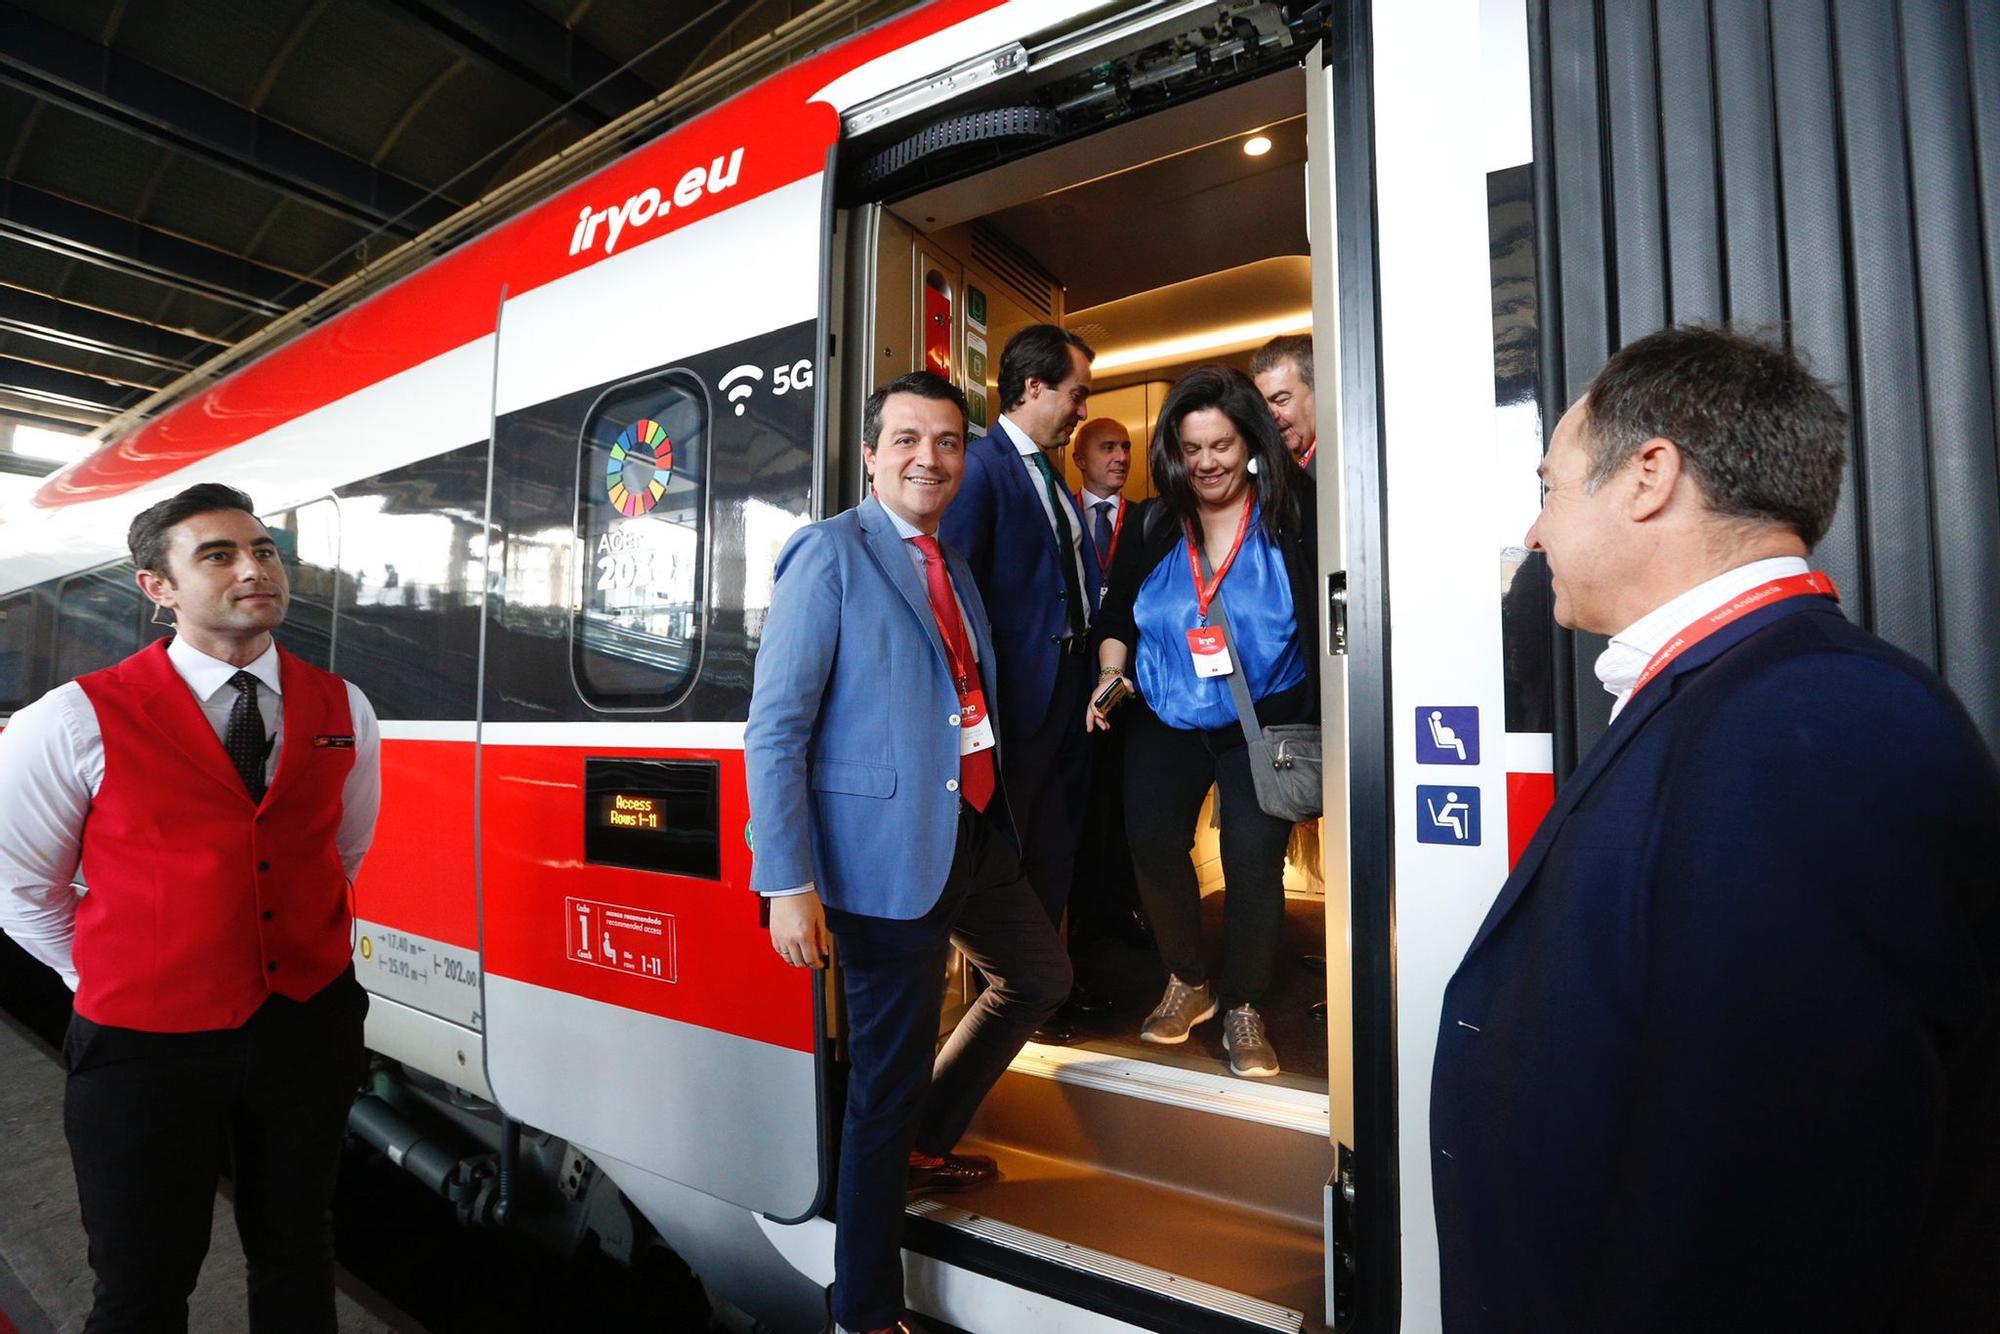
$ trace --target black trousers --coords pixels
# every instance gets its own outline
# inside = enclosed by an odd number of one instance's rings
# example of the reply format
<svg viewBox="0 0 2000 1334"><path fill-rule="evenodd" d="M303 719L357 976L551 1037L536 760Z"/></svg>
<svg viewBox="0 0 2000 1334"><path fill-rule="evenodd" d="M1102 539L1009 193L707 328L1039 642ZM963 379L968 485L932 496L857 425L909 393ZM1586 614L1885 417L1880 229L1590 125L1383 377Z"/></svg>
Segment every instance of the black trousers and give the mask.
<svg viewBox="0 0 2000 1334"><path fill-rule="evenodd" d="M1005 788L1015 825L1022 842L1020 863L1051 921L1060 924L1069 901L1094 753L1081 721L1097 669L1084 653L1059 656L1049 707L1040 719L1003 720L1002 750Z"/></svg>
<svg viewBox="0 0 2000 1334"><path fill-rule="evenodd" d="M1220 814L1220 852L1225 881L1223 963L1220 997L1223 1006L1261 1005L1270 985L1284 917L1283 866L1292 823L1268 815L1258 806L1241 728L1177 729L1144 712L1136 717L1125 749L1126 821L1142 901L1163 963L1183 981L1194 986L1208 980L1202 943L1199 881L1190 857L1202 802L1211 784L1216 787ZM1259 719L1266 724L1300 721L1313 715L1313 702L1304 683L1258 702Z"/></svg>
<svg viewBox="0 0 2000 1334"><path fill-rule="evenodd" d="M1092 780L1084 804L1084 817L1069 906L1071 948L1117 926L1138 908L1137 889L1125 820L1124 795L1124 751L1139 714L1146 711L1143 702L1135 698L1120 706L1117 724L1108 731L1093 733L1090 738Z"/></svg>
<svg viewBox="0 0 2000 1334"><path fill-rule="evenodd" d="M1035 1028L1069 995L1072 970L1054 927L1024 878L1014 847L985 817L962 805L954 862L939 902L921 918L902 921L827 908L827 922L837 942L847 1004L850 1072L840 1154L833 1315L848 1330L868 1330L893 1324L903 1310L901 1247L908 1152L914 1147L933 1156L953 1149L981 1103ZM988 983L941 1047L936 1044L948 948L956 943Z"/></svg>
<svg viewBox="0 0 2000 1334"><path fill-rule="evenodd" d="M96 1286L86 1334L185 1332L188 1302L207 1250L219 1171L229 1165L235 1183L235 1214L248 1264L249 1328L257 1334L335 1332L330 1209L348 1108L366 1070L362 1034L367 995L350 969L305 1003L273 996L239 1029L159 1034L97 1024L75 1015L63 1045L68 1074L64 1113Z"/></svg>

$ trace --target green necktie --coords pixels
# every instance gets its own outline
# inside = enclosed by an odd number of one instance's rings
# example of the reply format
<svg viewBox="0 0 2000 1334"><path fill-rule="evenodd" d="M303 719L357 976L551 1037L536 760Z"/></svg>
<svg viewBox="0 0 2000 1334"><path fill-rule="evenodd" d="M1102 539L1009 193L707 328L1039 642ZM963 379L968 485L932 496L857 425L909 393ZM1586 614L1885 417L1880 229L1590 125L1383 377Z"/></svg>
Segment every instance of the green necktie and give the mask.
<svg viewBox="0 0 2000 1334"><path fill-rule="evenodd" d="M1086 610L1078 574L1066 498L1043 451L1036 447L1032 457L1042 475L1054 521L1065 592L1069 636L1075 638L1083 636L1087 630Z"/></svg>

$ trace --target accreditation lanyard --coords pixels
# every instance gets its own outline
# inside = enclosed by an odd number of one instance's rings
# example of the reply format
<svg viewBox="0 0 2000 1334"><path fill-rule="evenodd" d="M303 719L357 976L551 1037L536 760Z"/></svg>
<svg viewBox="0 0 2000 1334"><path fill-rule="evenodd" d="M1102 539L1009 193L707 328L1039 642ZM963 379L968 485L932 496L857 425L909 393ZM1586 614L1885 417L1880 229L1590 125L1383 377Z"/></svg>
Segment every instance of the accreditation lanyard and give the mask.
<svg viewBox="0 0 2000 1334"><path fill-rule="evenodd" d="M1230 674L1234 667L1221 631L1208 627L1208 609L1243 546L1250 525L1255 494L1246 496L1234 540L1224 560L1217 565L1211 580L1203 581L1196 545L1200 540L1192 520L1184 520L1190 569L1197 603L1198 618L1196 626L1188 630L1187 637L1194 671L1197 677L1212 677Z"/></svg>
<svg viewBox="0 0 2000 1334"><path fill-rule="evenodd" d="M1707 637L1753 611L1796 596L1817 595L1838 599L1838 592L1831 578L1816 570L1767 582L1749 590L1692 623L1667 641L1649 661L1635 683L1628 701L1681 654Z"/></svg>
<svg viewBox="0 0 2000 1334"><path fill-rule="evenodd" d="M968 633L962 618L954 613L951 619L959 633L948 633L944 609L934 603L933 607L960 706L961 756L992 748L994 736L983 688L976 677ZM955 603L951 611L958 612Z"/></svg>
<svg viewBox="0 0 2000 1334"><path fill-rule="evenodd" d="M1317 439L1315 438L1304 452L1298 459L1298 466L1304 468L1311 464L1317 449Z"/></svg>
<svg viewBox="0 0 2000 1334"><path fill-rule="evenodd" d="M1113 561L1129 506L1121 499L1113 496L1112 501L1116 511L1111 538L1106 550L1101 555L1101 565L1103 570L1108 573ZM1081 490L1075 494L1080 514L1083 511L1084 504ZM1100 590L1100 600L1105 590L1101 583Z"/></svg>

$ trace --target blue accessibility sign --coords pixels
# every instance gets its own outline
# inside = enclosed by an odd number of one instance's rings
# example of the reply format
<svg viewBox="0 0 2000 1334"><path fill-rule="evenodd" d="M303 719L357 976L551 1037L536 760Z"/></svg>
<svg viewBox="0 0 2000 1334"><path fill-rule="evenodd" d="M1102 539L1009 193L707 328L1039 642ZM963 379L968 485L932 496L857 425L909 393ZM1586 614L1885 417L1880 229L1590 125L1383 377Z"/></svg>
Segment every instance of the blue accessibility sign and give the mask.
<svg viewBox="0 0 2000 1334"><path fill-rule="evenodd" d="M1480 761L1478 710L1477 706L1453 706L1419 705L1416 709L1416 759L1419 764L1473 765Z"/></svg>
<svg viewBox="0 0 2000 1334"><path fill-rule="evenodd" d="M1481 841L1480 790L1469 785L1453 786L1419 785L1416 789L1417 803L1417 839L1421 843L1476 847Z"/></svg>

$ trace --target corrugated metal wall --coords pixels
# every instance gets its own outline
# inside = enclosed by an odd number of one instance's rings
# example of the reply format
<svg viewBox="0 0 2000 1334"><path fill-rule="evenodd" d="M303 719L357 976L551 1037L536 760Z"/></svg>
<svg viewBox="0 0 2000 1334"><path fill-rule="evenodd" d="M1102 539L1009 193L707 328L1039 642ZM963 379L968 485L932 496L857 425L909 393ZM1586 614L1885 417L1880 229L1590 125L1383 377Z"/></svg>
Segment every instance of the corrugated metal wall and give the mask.
<svg viewBox="0 0 2000 1334"><path fill-rule="evenodd" d="M1669 323L1725 323L1788 338L1817 374L1833 383L1852 415L1851 460L1838 519L1814 558L1840 586L1848 615L1942 671L1993 745L2000 749L2000 436L1996 436L1996 336L2000 334L2000 0L1530 0L1543 339L1543 408L1550 427L1616 346ZM1559 651L1558 770L1565 773L1603 730L1610 701L1590 671L1602 639L1567 634Z"/></svg>

